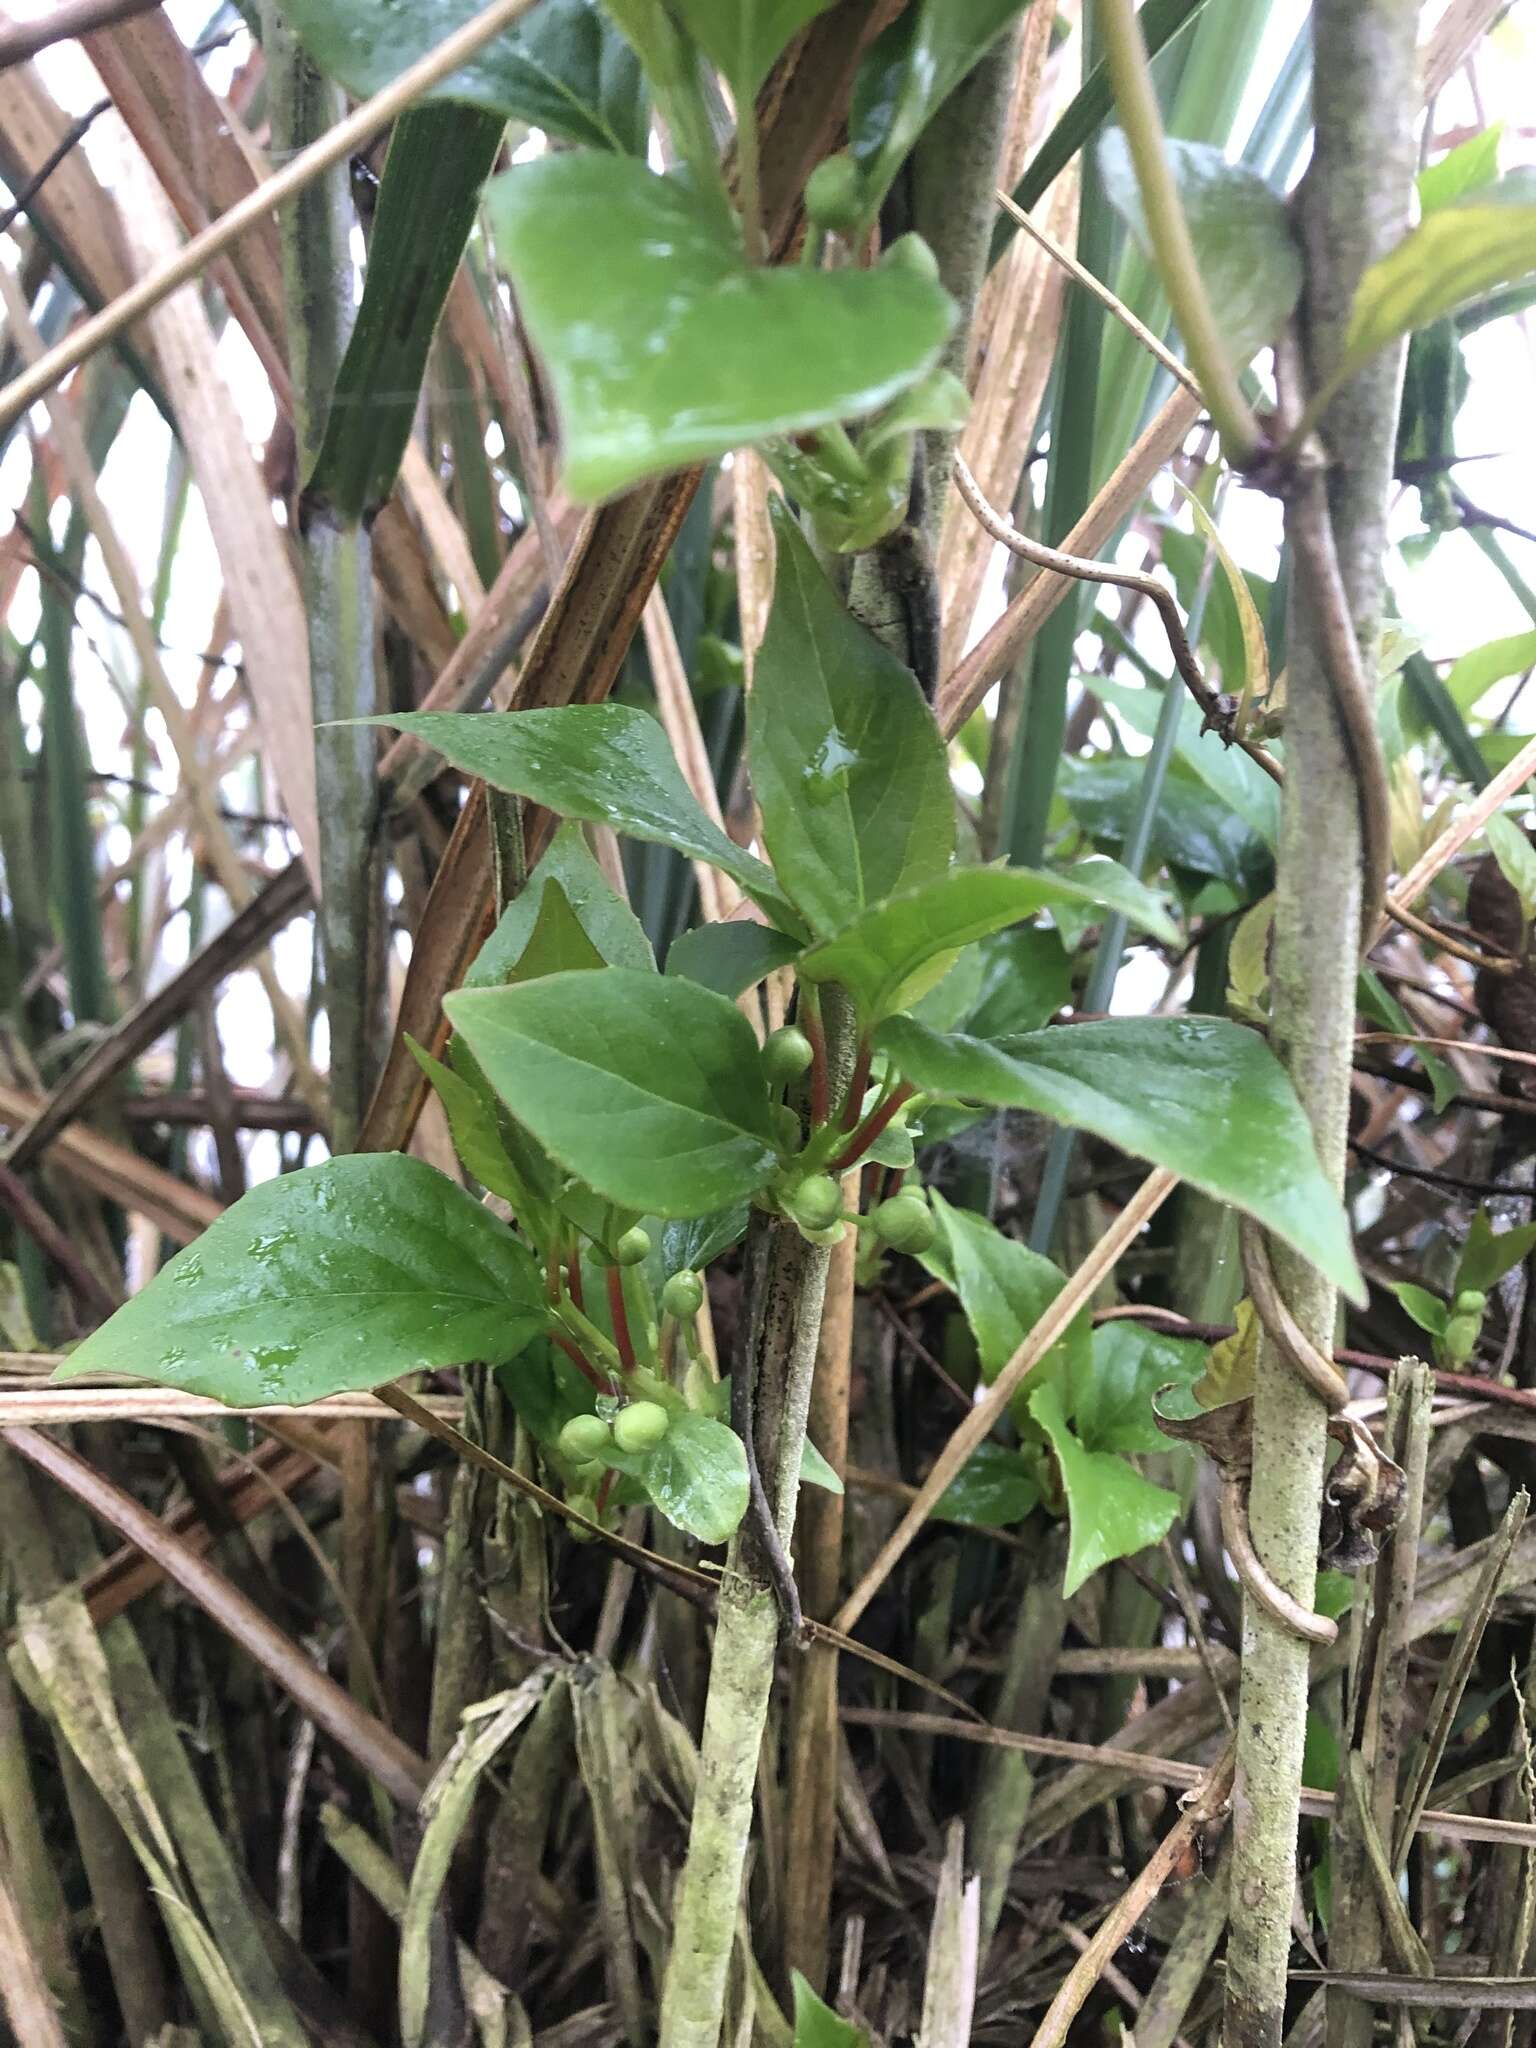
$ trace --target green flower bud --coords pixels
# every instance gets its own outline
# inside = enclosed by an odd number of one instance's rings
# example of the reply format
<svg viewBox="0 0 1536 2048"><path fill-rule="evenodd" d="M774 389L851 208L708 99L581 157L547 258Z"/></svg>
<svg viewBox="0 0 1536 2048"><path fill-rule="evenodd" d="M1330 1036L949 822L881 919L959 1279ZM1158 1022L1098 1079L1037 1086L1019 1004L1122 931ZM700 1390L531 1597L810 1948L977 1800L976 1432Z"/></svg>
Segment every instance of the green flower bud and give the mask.
<svg viewBox="0 0 1536 2048"><path fill-rule="evenodd" d="M657 1402L639 1401L628 1405L616 1415L613 1425L613 1437L620 1450L629 1454L638 1454L654 1449L664 1440L670 1430L670 1419L665 1409Z"/></svg>
<svg viewBox="0 0 1536 2048"><path fill-rule="evenodd" d="M807 1177L787 1196L785 1205L792 1217L807 1230L825 1229L840 1218L843 1205L842 1191L838 1182L828 1175L820 1174Z"/></svg>
<svg viewBox="0 0 1536 2048"><path fill-rule="evenodd" d="M558 1439L560 1450L569 1457L579 1461L599 1459L612 1447L613 1438L608 1423L595 1413L580 1413L570 1418L561 1429Z"/></svg>
<svg viewBox="0 0 1536 2048"><path fill-rule="evenodd" d="M894 1249L911 1254L922 1253L933 1243L937 1233L936 1222L927 1204L916 1194L902 1192L879 1204L871 1213L870 1222L877 1238Z"/></svg>
<svg viewBox="0 0 1536 2048"><path fill-rule="evenodd" d="M927 242L918 233L909 233L900 237L880 257L880 265L906 270L915 277L934 284L941 282L937 260Z"/></svg>
<svg viewBox="0 0 1536 2048"><path fill-rule="evenodd" d="M1457 1293L1453 1306L1454 1314L1461 1315L1481 1316L1487 1306L1488 1297L1485 1291L1468 1289Z"/></svg>
<svg viewBox="0 0 1536 2048"><path fill-rule="evenodd" d="M651 1239L642 1226L637 1225L622 1233L613 1248L614 1261L621 1267L634 1266L644 1262L651 1250Z"/></svg>
<svg viewBox="0 0 1536 2048"><path fill-rule="evenodd" d="M695 1272L684 1270L671 1275L663 1287L661 1301L664 1312L679 1321L689 1321L699 1313L704 1299L704 1288L700 1275Z"/></svg>
<svg viewBox="0 0 1536 2048"><path fill-rule="evenodd" d="M772 1112L776 1141L779 1151L792 1154L799 1151L804 1140L799 1112L789 1104L780 1103L773 1106Z"/></svg>
<svg viewBox="0 0 1536 2048"><path fill-rule="evenodd" d="M804 195L805 211L813 224L829 232L849 235L857 231L864 209L863 180L857 164L850 154L842 151L819 164L808 179Z"/></svg>
<svg viewBox="0 0 1536 2048"><path fill-rule="evenodd" d="M1475 1353L1482 1325L1482 1315L1456 1313L1449 1319L1441 1341L1444 1356L1454 1365L1465 1364Z"/></svg>
<svg viewBox="0 0 1536 2048"><path fill-rule="evenodd" d="M706 1367L699 1360L695 1359L690 1362L684 1377L683 1392L686 1403L691 1412L714 1417L717 1409L717 1382L710 1375Z"/></svg>
<svg viewBox="0 0 1536 2048"><path fill-rule="evenodd" d="M788 1083L796 1079L810 1067L814 1058L814 1049L807 1035L796 1027L787 1025L769 1035L762 1050L762 1061L769 1081L776 1085Z"/></svg>
<svg viewBox="0 0 1536 2048"><path fill-rule="evenodd" d="M847 1224L840 1220L825 1228L812 1228L800 1225L801 1233L810 1243L822 1246L834 1247L842 1242L847 1233Z"/></svg>

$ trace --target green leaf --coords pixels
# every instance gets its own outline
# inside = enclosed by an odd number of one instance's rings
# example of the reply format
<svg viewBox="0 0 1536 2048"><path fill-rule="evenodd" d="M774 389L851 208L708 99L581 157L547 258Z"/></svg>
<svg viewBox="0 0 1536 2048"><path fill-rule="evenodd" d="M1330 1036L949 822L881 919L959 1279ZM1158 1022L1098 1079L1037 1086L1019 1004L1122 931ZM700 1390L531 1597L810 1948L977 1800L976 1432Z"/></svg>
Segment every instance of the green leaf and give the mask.
<svg viewBox="0 0 1536 2048"><path fill-rule="evenodd" d="M1391 1289L1408 1315L1417 1326L1438 1338L1443 1337L1450 1313L1448 1305L1437 1296L1414 1284L1405 1282L1392 1285Z"/></svg>
<svg viewBox="0 0 1536 2048"><path fill-rule="evenodd" d="M1155 1452L1169 1449L1168 1438L1158 1429L1152 1410L1152 1397L1164 1385L1190 1386L1206 1368L1209 1352L1205 1344L1164 1334L1127 1319L1105 1323L1093 1331L1091 1370L1074 1378L1071 1390L1071 1418L1084 1447L1093 1452Z"/></svg>
<svg viewBox="0 0 1536 2048"><path fill-rule="evenodd" d="M1005 1527L1024 1519L1040 1501L1040 1489L1033 1461L1015 1448L990 1439L982 1442L940 1497L931 1512L934 1519L967 1526Z"/></svg>
<svg viewBox="0 0 1536 2048"><path fill-rule="evenodd" d="M831 5L833 0L672 0L673 11L702 51L726 77L737 106L756 95L774 61L802 28Z"/></svg>
<svg viewBox="0 0 1536 2048"><path fill-rule="evenodd" d="M876 411L932 367L953 325L956 310L930 268L914 263L900 241L873 268L750 267L734 230L710 202L678 177L660 177L632 159L575 151L524 163L490 184L487 202L495 237L534 345L548 370L562 424L566 488L577 501L593 503L649 475L704 461L774 435L801 433Z"/></svg>
<svg viewBox="0 0 1536 2048"><path fill-rule="evenodd" d="M850 117L850 148L866 169L871 205L876 208L925 127L1021 8L1022 0L917 0L877 39L857 74Z"/></svg>
<svg viewBox="0 0 1536 2048"><path fill-rule="evenodd" d="M1495 812L1487 820L1485 831L1489 846L1503 875L1518 896L1523 914L1528 919L1536 914L1536 854L1525 829L1505 813Z"/></svg>
<svg viewBox="0 0 1536 2048"><path fill-rule="evenodd" d="M1419 1035L1418 1027L1389 989L1372 970L1362 969L1357 985L1357 1003L1360 1010L1386 1030L1411 1040ZM1458 1077L1443 1058L1423 1045L1404 1047L1419 1061L1431 1086L1431 1101L1438 1112L1456 1097L1459 1085Z"/></svg>
<svg viewBox="0 0 1536 2048"><path fill-rule="evenodd" d="M1427 215L1395 248L1366 271L1356 290L1342 357L1330 388L1337 388L1389 343L1450 313L1495 286L1512 282L1536 269L1536 169L1522 168Z"/></svg>
<svg viewBox="0 0 1536 2048"><path fill-rule="evenodd" d="M808 1438L803 1441L800 1468L800 1479L803 1484L813 1484L840 1497L845 1492L844 1483L835 1470Z"/></svg>
<svg viewBox="0 0 1536 2048"><path fill-rule="evenodd" d="M362 301L336 379L319 452L304 491L305 517L313 519L322 506L345 524L354 524L378 510L390 496L416 414L430 350L447 295L461 261L506 125L501 115L447 105L414 107L399 120L390 141L369 244Z"/></svg>
<svg viewBox="0 0 1536 2048"><path fill-rule="evenodd" d="M1282 1067L1258 1034L1222 1019L1193 1018L1120 1019L1053 1029L992 1043L961 1035L940 1037L908 1019L893 1019L881 1028L877 1042L907 1079L926 1092L1034 1111L1082 1128L1174 1172L1216 1198L1245 1210L1292 1245L1358 1304L1365 1299L1342 1203L1320 1168L1310 1127Z"/></svg>
<svg viewBox="0 0 1536 2048"><path fill-rule="evenodd" d="M1066 1283L1066 1278L1048 1258L1002 1233L982 1215L952 1206L934 1189L930 1199L940 1231L939 1259L923 1263L951 1280L976 1341L982 1375L987 1384L993 1382ZM1037 1373L1059 1369L1071 1384L1089 1369L1092 1337L1091 1316L1085 1307L1035 1369Z"/></svg>
<svg viewBox="0 0 1536 2048"><path fill-rule="evenodd" d="M657 1449L641 1454L626 1454L615 1449L604 1452L604 1462L640 1481L654 1504L674 1525L706 1544L726 1542L739 1525L747 1507L749 1484L745 1453L740 1440L725 1423L690 1411L673 1411L670 1430Z"/></svg>
<svg viewBox="0 0 1536 2048"><path fill-rule="evenodd" d="M667 951L666 974L679 975L733 999L753 987L775 969L797 958L801 943L772 928L747 919L702 925L680 935Z"/></svg>
<svg viewBox="0 0 1536 2048"><path fill-rule="evenodd" d="M1445 678L1445 688L1464 717L1475 708L1486 691L1498 682L1536 666L1536 632L1525 632L1490 641L1458 658Z"/></svg>
<svg viewBox="0 0 1536 2048"><path fill-rule="evenodd" d="M467 972L465 987L500 986L509 980L527 948L540 912L545 885L555 880L589 941L605 964L645 970L654 968L653 956L642 926L622 897L612 888L587 847L579 823L562 824L541 860L534 866L521 893L508 904L497 925Z"/></svg>
<svg viewBox="0 0 1536 2048"><path fill-rule="evenodd" d="M1189 507L1197 529L1217 557L1231 606L1242 656L1235 661L1229 652L1223 663L1223 686L1228 693L1241 693L1246 700L1262 700L1269 691L1269 668L1265 621L1261 615L1246 573L1240 568L1201 498L1175 477L1175 484Z"/></svg>
<svg viewBox="0 0 1536 2048"><path fill-rule="evenodd" d="M541 1204L533 1196L502 1142L494 1098L479 1091L472 1082L436 1058L407 1033L406 1045L439 1096L448 1118L455 1149L467 1170L487 1189L504 1198L527 1228L533 1229Z"/></svg>
<svg viewBox="0 0 1536 2048"><path fill-rule="evenodd" d="M965 1026L970 1035L987 1039L1043 1028L1071 999L1072 961L1058 933L1037 928L1005 931L982 940L975 950L983 966L978 994ZM919 1020L939 1028L929 1017Z"/></svg>
<svg viewBox="0 0 1536 2048"><path fill-rule="evenodd" d="M774 499L777 562L774 599L748 702L748 743L755 794L761 808L765 841L782 886L816 932L834 931L871 903L944 874L954 846L954 810L945 750L933 717L911 672L847 613L789 513Z"/></svg>
<svg viewBox="0 0 1536 2048"><path fill-rule="evenodd" d="M539 6L430 91L430 99L466 104L537 127L574 142L643 156L647 143L647 119L637 60L591 0L542 0ZM280 0L281 8L318 67L360 99L373 95L480 12L479 0L410 0L410 5L379 4L379 0Z"/></svg>
<svg viewBox="0 0 1536 2048"><path fill-rule="evenodd" d="M956 867L923 886L874 905L840 931L803 954L798 971L804 980L835 980L851 992L865 1022L876 1022L909 1004L919 973L940 957L1051 905L1069 904L1118 909L1168 943L1177 943L1178 933L1161 898L1115 862L1100 857L1056 873L1001 867Z"/></svg>
<svg viewBox="0 0 1536 2048"><path fill-rule="evenodd" d="M751 1026L731 1002L686 980L612 968L593 973L559 974L507 988L462 990L446 998L444 1008L513 1114L557 1160L608 1200L662 1218L695 1215L743 1198L762 1187L775 1165L768 1093Z"/></svg>
<svg viewBox="0 0 1536 2048"><path fill-rule="evenodd" d="M590 971L602 968L606 964L584 929L558 881L548 879L539 898L539 910L526 945L506 978L509 985L561 972Z"/></svg>
<svg viewBox="0 0 1536 2048"><path fill-rule="evenodd" d="M390 713L371 721L415 734L455 766L507 792L529 798L567 818L608 825L621 834L669 846L690 858L704 860L733 876L752 896L781 908L771 872L714 825L687 788L664 730L651 714L615 703L478 714Z"/></svg>
<svg viewBox="0 0 1536 2048"><path fill-rule="evenodd" d="M1498 175L1498 157L1504 129L1503 122L1495 122L1491 126L1461 143L1420 172L1416 181L1421 213L1428 215L1494 183Z"/></svg>
<svg viewBox="0 0 1536 2048"><path fill-rule="evenodd" d="M844 2020L822 2000L799 1971L792 1971L794 2007L793 2048L868 2048L868 2037L862 2029Z"/></svg>
<svg viewBox="0 0 1536 2048"><path fill-rule="evenodd" d="M1487 1211L1479 1209L1474 1215L1457 1269L1454 1291L1473 1290L1487 1292L1536 1248L1536 1223L1528 1223L1496 1234Z"/></svg>
<svg viewBox="0 0 1536 2048"><path fill-rule="evenodd" d="M1219 879L1246 901L1269 879L1268 850L1224 797L1207 788L1176 759L1165 778L1152 833L1151 848L1154 858L1184 872ZM1093 839L1122 846L1130 832L1145 776L1145 761L1123 756L1090 760L1067 757L1062 762L1059 784L1072 813Z"/></svg>
<svg viewBox="0 0 1536 2048"><path fill-rule="evenodd" d="M1280 808L1278 786L1240 747L1227 747L1215 733L1203 731L1203 717L1197 705L1186 696L1181 711L1176 744L1178 759L1271 850L1278 844ZM1136 731L1151 740L1155 733L1161 708L1161 691L1144 688L1129 688L1095 678L1093 691ZM1208 825L1205 829L1219 832L1220 828Z"/></svg>
<svg viewBox="0 0 1536 2048"><path fill-rule="evenodd" d="M464 1190L417 1158L383 1153L345 1156L260 1184L240 1199L76 1349L54 1375L61 1380L99 1371L158 1381L234 1405L301 1405L339 1392L368 1390L412 1371L512 1357L548 1326L548 1311L535 1261L508 1229Z"/></svg>
<svg viewBox="0 0 1536 2048"><path fill-rule="evenodd" d="M1291 231L1284 199L1248 166L1229 162L1217 145L1169 138L1166 147L1204 284L1234 361L1245 365L1257 349L1278 337L1299 300L1303 278L1301 253ZM1107 196L1124 219L1145 255L1152 256L1130 151L1121 130L1110 129L1099 144L1099 162Z"/></svg>
<svg viewBox="0 0 1536 2048"><path fill-rule="evenodd" d="M1176 1495L1149 1483L1120 1455L1086 1450L1067 1425L1059 1392L1053 1385L1039 1386L1030 1397L1030 1413L1048 1437L1056 1457L1068 1505L1070 1527L1069 1548L1063 1590L1069 1599L1098 1568L1119 1558L1133 1555L1161 1539L1171 1526L1179 1506Z"/></svg>
<svg viewBox="0 0 1536 2048"><path fill-rule="evenodd" d="M747 1231L751 1209L743 1203L693 1217L666 1222L661 1235L660 1248L663 1280L681 1270L702 1271L716 1258L740 1241Z"/></svg>

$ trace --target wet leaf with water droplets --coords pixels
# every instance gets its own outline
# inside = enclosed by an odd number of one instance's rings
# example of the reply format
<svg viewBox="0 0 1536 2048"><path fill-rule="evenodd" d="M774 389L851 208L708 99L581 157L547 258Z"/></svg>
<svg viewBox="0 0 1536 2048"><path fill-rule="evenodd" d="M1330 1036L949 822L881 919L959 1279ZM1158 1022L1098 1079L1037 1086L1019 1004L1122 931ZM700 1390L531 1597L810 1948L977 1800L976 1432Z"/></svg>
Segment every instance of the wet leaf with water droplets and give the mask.
<svg viewBox="0 0 1536 2048"><path fill-rule="evenodd" d="M510 1231L461 1188L422 1161L395 1153L343 1157L257 1185L70 1355L54 1376L62 1380L100 1372L153 1380L239 1406L303 1404L339 1392L369 1390L414 1370L510 1358L547 1327L548 1315L535 1262Z"/></svg>
<svg viewBox="0 0 1536 2048"><path fill-rule="evenodd" d="M940 1035L907 1018L895 1018L881 1029L877 1042L905 1078L931 1094L1034 1111L1093 1134L1176 1173L1213 1196L1250 1213L1307 1257L1354 1301L1365 1300L1346 1212L1319 1163L1310 1127L1286 1073L1257 1033L1219 1018L1127 1018L1050 1029L991 1042L962 1035Z"/></svg>

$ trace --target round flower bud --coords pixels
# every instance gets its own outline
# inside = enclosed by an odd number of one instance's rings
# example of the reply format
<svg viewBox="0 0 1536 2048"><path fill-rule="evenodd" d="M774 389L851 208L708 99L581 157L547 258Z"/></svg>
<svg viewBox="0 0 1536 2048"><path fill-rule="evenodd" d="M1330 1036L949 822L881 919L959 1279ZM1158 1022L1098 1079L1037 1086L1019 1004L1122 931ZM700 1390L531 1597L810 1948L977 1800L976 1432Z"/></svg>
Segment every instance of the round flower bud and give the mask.
<svg viewBox="0 0 1536 2048"><path fill-rule="evenodd" d="M620 1450L631 1455L655 1449L669 1433L670 1419L666 1410L658 1403L638 1400L620 1410L613 1422L613 1436Z"/></svg>
<svg viewBox="0 0 1536 2048"><path fill-rule="evenodd" d="M772 1114L777 1146L782 1152L791 1153L799 1151L803 1136L800 1116L797 1110L789 1104L782 1103L773 1105Z"/></svg>
<svg viewBox="0 0 1536 2048"><path fill-rule="evenodd" d="M558 1439L560 1450L571 1458L582 1461L598 1459L612 1446L613 1438L608 1423L601 1417L593 1413L580 1413L570 1418L561 1429Z"/></svg>
<svg viewBox="0 0 1536 2048"><path fill-rule="evenodd" d="M838 1182L827 1174L811 1175L801 1182L786 1198L786 1207L795 1220L807 1230L825 1229L840 1218L843 1204L842 1191Z"/></svg>
<svg viewBox="0 0 1536 2048"><path fill-rule="evenodd" d="M663 1287L661 1301L664 1312L679 1321L689 1321L698 1314L703 1304L704 1290L701 1278L695 1271L682 1270L670 1276Z"/></svg>
<svg viewBox="0 0 1536 2048"><path fill-rule="evenodd" d="M804 199L807 216L817 227L833 233L851 234L857 231L864 209L863 181L858 166L850 154L841 151L817 165L806 184Z"/></svg>
<svg viewBox="0 0 1536 2048"><path fill-rule="evenodd" d="M651 1249L650 1237L643 1227L637 1225L623 1232L612 1249L616 1264L622 1267L639 1265L648 1257Z"/></svg>
<svg viewBox="0 0 1536 2048"><path fill-rule="evenodd" d="M769 1035L763 1047L761 1056L766 1074L772 1084L783 1084L795 1080L811 1066L814 1058L814 1049L807 1035L796 1027L787 1025Z"/></svg>
<svg viewBox="0 0 1536 2048"><path fill-rule="evenodd" d="M893 242L880 258L881 265L905 270L915 277L935 285L941 280L937 260L927 242L918 233L906 233Z"/></svg>
<svg viewBox="0 0 1536 2048"><path fill-rule="evenodd" d="M929 1207L915 1194L901 1193L879 1204L871 1213L870 1222L877 1238L894 1249L911 1254L921 1253L932 1244L937 1233L936 1222Z"/></svg>
<svg viewBox="0 0 1536 2048"><path fill-rule="evenodd" d="M1481 1316L1487 1306L1488 1298L1486 1292L1474 1289L1467 1289L1458 1293L1453 1304L1454 1313L1458 1315Z"/></svg>

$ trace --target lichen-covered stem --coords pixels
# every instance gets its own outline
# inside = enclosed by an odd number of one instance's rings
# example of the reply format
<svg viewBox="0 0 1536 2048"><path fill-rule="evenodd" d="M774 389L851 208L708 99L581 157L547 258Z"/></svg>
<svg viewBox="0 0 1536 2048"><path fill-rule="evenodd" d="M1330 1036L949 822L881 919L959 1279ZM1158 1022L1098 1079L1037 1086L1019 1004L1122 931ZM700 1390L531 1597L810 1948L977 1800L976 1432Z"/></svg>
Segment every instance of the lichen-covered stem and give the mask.
<svg viewBox="0 0 1536 2048"><path fill-rule="evenodd" d="M1297 576L1292 598L1288 664L1287 777L1275 919L1274 1038L1311 1120L1324 1169L1342 1185L1360 919L1358 798L1305 578ZM1338 357L1344 323L1359 275L1404 232L1413 167L1415 6L1407 0L1319 0L1313 14L1316 138L1300 212L1307 277L1302 326L1309 385L1320 385ZM1308 1680L1309 1646L1248 1603L1245 1612L1224 2037L1229 2048L1276 2048L1282 2035ZM1250 1523L1255 1544L1272 1578L1306 1605L1314 1591L1326 1426L1325 1407L1268 1342L1260 1355L1255 1399ZM1379 616L1386 511L1401 369L1400 353L1387 353L1340 391L1323 420L1335 542L1348 605L1371 674ZM1326 1350L1334 1337L1335 1291L1311 1268L1277 1246L1272 1258L1282 1291L1307 1334Z"/></svg>

